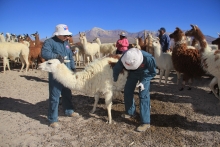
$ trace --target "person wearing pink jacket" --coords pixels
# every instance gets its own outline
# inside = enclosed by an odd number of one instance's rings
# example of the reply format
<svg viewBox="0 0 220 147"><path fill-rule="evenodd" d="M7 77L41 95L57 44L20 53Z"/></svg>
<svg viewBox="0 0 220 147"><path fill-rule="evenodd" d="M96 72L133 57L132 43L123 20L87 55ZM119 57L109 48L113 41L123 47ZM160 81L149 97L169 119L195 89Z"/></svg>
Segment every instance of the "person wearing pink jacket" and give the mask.
<svg viewBox="0 0 220 147"><path fill-rule="evenodd" d="M116 54L122 54L126 51L128 50L129 43L126 37L124 32L122 32L118 35L120 35L120 39L117 41L116 45L117 49Z"/></svg>

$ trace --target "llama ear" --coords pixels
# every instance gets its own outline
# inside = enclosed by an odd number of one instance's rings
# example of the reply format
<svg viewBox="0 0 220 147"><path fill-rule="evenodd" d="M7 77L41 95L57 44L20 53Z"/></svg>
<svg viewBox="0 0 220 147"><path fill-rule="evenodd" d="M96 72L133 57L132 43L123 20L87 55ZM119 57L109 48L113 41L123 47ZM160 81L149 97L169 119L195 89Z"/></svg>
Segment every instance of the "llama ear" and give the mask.
<svg viewBox="0 0 220 147"><path fill-rule="evenodd" d="M195 30L196 30L196 26L191 24L190 26Z"/></svg>
<svg viewBox="0 0 220 147"><path fill-rule="evenodd" d="M178 27L176 27L176 30L180 30L180 28Z"/></svg>

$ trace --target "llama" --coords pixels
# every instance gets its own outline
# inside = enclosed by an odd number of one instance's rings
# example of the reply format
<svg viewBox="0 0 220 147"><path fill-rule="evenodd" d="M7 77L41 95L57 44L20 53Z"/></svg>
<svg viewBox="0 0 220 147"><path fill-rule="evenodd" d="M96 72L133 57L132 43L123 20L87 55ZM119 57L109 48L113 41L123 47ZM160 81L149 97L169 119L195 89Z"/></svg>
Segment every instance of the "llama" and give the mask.
<svg viewBox="0 0 220 147"><path fill-rule="evenodd" d="M139 38L134 38L135 40L135 46L133 47L140 49L141 49L140 45L139 44Z"/></svg>
<svg viewBox="0 0 220 147"><path fill-rule="evenodd" d="M163 75L165 71L165 85L167 85L168 76L169 76L171 70L174 69L172 59L172 54L171 52L165 53L162 52L161 46L159 40L159 38L158 38L154 40L152 46L153 44L154 50L154 54L157 66L159 68L160 72L160 76L159 85L161 84L161 80L163 76ZM179 83L180 75L179 71L178 73L177 71L177 84Z"/></svg>
<svg viewBox="0 0 220 147"><path fill-rule="evenodd" d="M80 63L81 59L80 61L80 55L83 59L83 63L85 66L85 56L83 46L80 42L78 42L76 43L72 45L71 44L71 49L75 56L75 62L76 66L79 65L77 66L81 66Z"/></svg>
<svg viewBox="0 0 220 147"><path fill-rule="evenodd" d="M35 41L32 41L32 40L27 33L25 36L25 39L24 40L29 42L30 43L30 47L35 47Z"/></svg>
<svg viewBox="0 0 220 147"><path fill-rule="evenodd" d="M153 40L152 33L148 33L147 37L146 40L147 38L146 51L154 56L154 51L153 44L152 46Z"/></svg>
<svg viewBox="0 0 220 147"><path fill-rule="evenodd" d="M5 40L4 33L0 33L0 42L5 42Z"/></svg>
<svg viewBox="0 0 220 147"><path fill-rule="evenodd" d="M104 55L111 54L115 54L116 52L116 43L107 43L101 44L100 38L96 37L98 38L93 39L95 40L92 40L100 45L100 53L102 53Z"/></svg>
<svg viewBox="0 0 220 147"><path fill-rule="evenodd" d="M8 58L13 59L11 60L15 60L16 57L19 57L22 63L22 66L20 72L23 70L25 63L26 65L26 73L29 65L28 58L29 50L27 46L21 43L14 42L16 43L10 42L1 42L0 45L0 56L3 57L4 71L3 71L5 74L6 65L7 65L9 70L10 70L9 61L8 63Z"/></svg>
<svg viewBox="0 0 220 147"><path fill-rule="evenodd" d="M174 69L178 72L183 73L183 80L181 88L178 90L182 91L184 88L185 84L188 80L189 83L189 87L188 90L191 90L192 79L200 77L202 76L204 72L201 66L201 58L199 52L199 50L191 49L187 49L186 38L185 34L184 33L181 29L177 27L175 31L171 34L170 33L170 38L173 38L175 43L172 54L172 59L174 67Z"/></svg>
<svg viewBox="0 0 220 147"><path fill-rule="evenodd" d="M201 31L198 26L194 25L191 25L192 29L188 31L185 33L187 36L191 36L198 40L200 44L201 48L200 50L201 54L201 61L203 69L214 76L210 84L211 85L214 83L218 83L218 87L220 87L220 71L219 73L220 67L220 51L218 50L211 50L211 48L208 44L205 38L205 37ZM210 87L215 96L220 100L219 94L218 96L213 88L215 86L211 87Z"/></svg>
<svg viewBox="0 0 220 147"><path fill-rule="evenodd" d="M79 91L84 93L88 95L92 95L96 98L95 99L94 105L92 110L91 113L94 113L100 96L104 95L106 107L107 107L108 115L108 121L110 125L112 122L111 110L112 100L113 94L115 94L122 91L125 85L128 73L125 70L120 74L117 82L113 82L112 78L113 76L112 66L119 60L117 59L121 57L120 56L116 58L110 57L108 57L97 59L86 66L84 70L80 72L78 72L74 74L64 65L66 64L61 64L59 60L55 59L53 59L43 62L45 63L40 64L40 69L45 71L52 72L54 78L65 86L75 91Z"/></svg>
<svg viewBox="0 0 220 147"><path fill-rule="evenodd" d="M35 47L42 47L43 46L43 42L40 41L39 35L37 31L36 32L36 33L30 35L33 36L34 36L35 40Z"/></svg>
<svg viewBox="0 0 220 147"><path fill-rule="evenodd" d="M11 42L11 34L10 33L6 33L6 42Z"/></svg>
<svg viewBox="0 0 220 147"><path fill-rule="evenodd" d="M217 39L212 41L212 44L214 44L218 46L218 49L220 49L220 37L218 38Z"/></svg>
<svg viewBox="0 0 220 147"><path fill-rule="evenodd" d="M87 42L86 36L85 33L78 33L80 34L80 38L79 38L81 43L82 43L85 55L88 55L87 58L88 64L90 61L89 55L91 58L91 61L93 61L93 56L97 54L98 54L98 58L100 58L100 47L98 43L91 43Z"/></svg>

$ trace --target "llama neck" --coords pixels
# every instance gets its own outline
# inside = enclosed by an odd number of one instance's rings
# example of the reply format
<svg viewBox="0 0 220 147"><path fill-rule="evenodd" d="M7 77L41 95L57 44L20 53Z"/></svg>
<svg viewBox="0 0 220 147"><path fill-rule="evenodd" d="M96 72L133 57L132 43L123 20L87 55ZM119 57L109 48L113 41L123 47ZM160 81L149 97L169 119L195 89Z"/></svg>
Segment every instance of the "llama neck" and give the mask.
<svg viewBox="0 0 220 147"><path fill-rule="evenodd" d="M101 44L101 42L99 38L97 38L96 41L100 46Z"/></svg>
<svg viewBox="0 0 220 147"><path fill-rule="evenodd" d="M201 48L201 52L208 51L207 48L208 50L207 46L208 48L207 42L204 35L203 34L200 30L197 30L197 32L196 36L194 36L196 40L198 40L199 43Z"/></svg>
<svg viewBox="0 0 220 147"><path fill-rule="evenodd" d="M139 45L139 42L137 38L136 41L136 45Z"/></svg>
<svg viewBox="0 0 220 147"><path fill-rule="evenodd" d="M72 90L82 91L84 84L82 84L83 80L76 77L76 74L74 74L67 68L65 64L61 64L57 65L57 67L56 72L53 72L53 77L58 81L64 85L66 87Z"/></svg>
<svg viewBox="0 0 220 147"><path fill-rule="evenodd" d="M160 44L159 46L155 46L154 49L154 55L156 59L160 57L162 53L161 50L162 50Z"/></svg>
<svg viewBox="0 0 220 147"><path fill-rule="evenodd" d="M179 41L175 41L175 40L174 38L175 43L175 47L176 45L185 44L186 44L186 36L182 36L180 40Z"/></svg>
<svg viewBox="0 0 220 147"><path fill-rule="evenodd" d="M36 35L35 38L35 46L40 45L39 35Z"/></svg>

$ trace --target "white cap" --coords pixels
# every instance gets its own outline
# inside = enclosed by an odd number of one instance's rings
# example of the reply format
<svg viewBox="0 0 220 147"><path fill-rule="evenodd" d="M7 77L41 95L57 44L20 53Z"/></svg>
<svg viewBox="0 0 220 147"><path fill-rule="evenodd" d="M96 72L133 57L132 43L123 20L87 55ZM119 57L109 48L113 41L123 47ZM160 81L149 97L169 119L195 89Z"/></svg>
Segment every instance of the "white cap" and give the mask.
<svg viewBox="0 0 220 147"><path fill-rule="evenodd" d="M125 33L126 32L122 32L118 35L122 36L126 36Z"/></svg>
<svg viewBox="0 0 220 147"><path fill-rule="evenodd" d="M68 26L64 24L60 24L56 26L55 31L53 34L53 36L58 35L56 36L61 35L72 35L72 34L70 31L69 33Z"/></svg>
<svg viewBox="0 0 220 147"><path fill-rule="evenodd" d="M122 57L121 60L126 69L131 70L135 70L142 64L143 60L143 55L141 51L139 49L135 48L132 48L130 49L126 52L125 53Z"/></svg>

